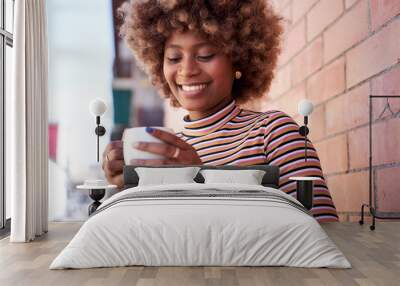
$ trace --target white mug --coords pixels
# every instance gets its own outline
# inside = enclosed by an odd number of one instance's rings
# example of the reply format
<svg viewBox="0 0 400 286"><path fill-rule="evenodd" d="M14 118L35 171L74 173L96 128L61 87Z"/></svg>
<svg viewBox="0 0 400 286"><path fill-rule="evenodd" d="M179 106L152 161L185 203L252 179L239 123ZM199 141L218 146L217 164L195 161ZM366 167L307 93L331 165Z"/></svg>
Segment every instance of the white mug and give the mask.
<svg viewBox="0 0 400 286"><path fill-rule="evenodd" d="M133 159L160 159L164 156L144 151L134 148L134 143L137 142L159 142L157 143L164 142L146 132L146 127L135 127L133 128L129 128L125 129L123 135L122 139L123 143L123 152L125 165L130 165L130 161ZM173 129L165 127L150 127L155 129L159 129L174 134L176 133L173 130Z"/></svg>

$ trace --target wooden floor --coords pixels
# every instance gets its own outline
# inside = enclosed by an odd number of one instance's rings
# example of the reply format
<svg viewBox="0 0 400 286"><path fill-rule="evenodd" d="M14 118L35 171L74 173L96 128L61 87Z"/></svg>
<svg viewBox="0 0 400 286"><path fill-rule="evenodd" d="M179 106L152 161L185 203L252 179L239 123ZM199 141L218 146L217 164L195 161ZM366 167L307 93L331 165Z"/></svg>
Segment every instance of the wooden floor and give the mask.
<svg viewBox="0 0 400 286"><path fill-rule="evenodd" d="M142 286L153 285L165 285L169 286L188 285L253 285L257 286L266 285L366 285L400 285L400 222L378 222L376 231L370 231L368 225L360 226L356 223L339 223L323 224L324 228L354 266L350 270L327 269L312 269L281 267L134 267L106 268L79 270L48 270L49 264L79 229L81 223L51 223L49 233L43 237L31 243L25 244L10 244L8 237L0 241L0 286L35 285L66 285L70 286L81 285L138 285Z"/></svg>

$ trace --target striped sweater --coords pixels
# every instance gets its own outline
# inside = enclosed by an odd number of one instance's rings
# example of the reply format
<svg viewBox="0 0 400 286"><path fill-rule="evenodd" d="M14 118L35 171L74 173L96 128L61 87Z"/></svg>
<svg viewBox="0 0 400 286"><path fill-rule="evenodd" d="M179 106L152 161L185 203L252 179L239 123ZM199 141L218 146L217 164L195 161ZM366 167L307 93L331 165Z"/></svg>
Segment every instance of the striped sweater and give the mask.
<svg viewBox="0 0 400 286"><path fill-rule="evenodd" d="M244 166L264 164L279 166L280 172L279 186L281 190L295 197L296 193L296 182L289 180L290 176L311 176L321 178L314 182L314 206L311 211L316 219L321 222L332 221L337 221L338 217L335 207L325 181L317 153L311 142L308 142L307 151L307 162L305 162L305 150L304 137L299 134L299 126L292 118L283 112L277 111L258 112L241 109L237 106L235 100L231 102L219 111L198 120L190 121L188 114L184 118L184 129L176 135L194 147L202 161L206 165L231 165Z"/></svg>

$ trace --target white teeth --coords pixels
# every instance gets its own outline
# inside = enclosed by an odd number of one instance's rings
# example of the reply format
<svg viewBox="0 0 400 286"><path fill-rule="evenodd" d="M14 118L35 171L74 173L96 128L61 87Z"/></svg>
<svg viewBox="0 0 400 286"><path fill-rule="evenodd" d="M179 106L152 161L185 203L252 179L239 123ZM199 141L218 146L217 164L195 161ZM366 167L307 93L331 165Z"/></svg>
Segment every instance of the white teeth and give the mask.
<svg viewBox="0 0 400 286"><path fill-rule="evenodd" d="M206 88L207 85L205 84L201 84L199 85L181 85L181 87L183 91L198 91L203 89Z"/></svg>

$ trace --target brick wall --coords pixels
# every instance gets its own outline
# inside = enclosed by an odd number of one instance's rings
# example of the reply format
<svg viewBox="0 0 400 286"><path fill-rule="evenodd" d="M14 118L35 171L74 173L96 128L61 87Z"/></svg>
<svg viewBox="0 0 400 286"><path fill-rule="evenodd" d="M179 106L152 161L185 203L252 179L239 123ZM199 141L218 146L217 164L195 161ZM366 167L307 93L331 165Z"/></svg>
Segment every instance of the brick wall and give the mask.
<svg viewBox="0 0 400 286"><path fill-rule="evenodd" d="M262 111L273 109L283 110L302 124L302 119L297 114L297 102L304 98L309 99L316 105L310 119L310 137L318 151L327 181L342 221L358 219L361 203L368 201L368 95L400 94L400 0L273 0L275 8L285 19L284 47L270 92L263 98L244 107ZM380 210L387 211L400 212L400 165L400 116L394 117L387 112L382 120L374 123L373 130L375 139L373 143L375 188L378 193L378 205ZM173 109L166 112L167 122L172 126L182 118L174 117ZM400 111L400 100L391 99L395 111ZM384 102L376 102L375 109L383 108Z"/></svg>
<svg viewBox="0 0 400 286"><path fill-rule="evenodd" d="M296 102L304 97L315 103L315 110L310 119L311 139L318 151L328 184L342 220L356 220L360 210L361 202L368 202L368 130L369 108L368 95L400 94L400 0L276 0L274 4L277 10L285 19L285 37L284 48L270 93L260 102L262 111L274 108L286 111L300 123L302 119L297 116ZM375 188L378 193L378 206L380 210L400 212L400 140L400 116L396 118L386 112L384 118L373 125L374 142L373 143ZM400 100L390 100L395 112L400 110ZM382 109L385 103L379 100L374 105L375 110ZM373 115L378 116L378 111Z"/></svg>

